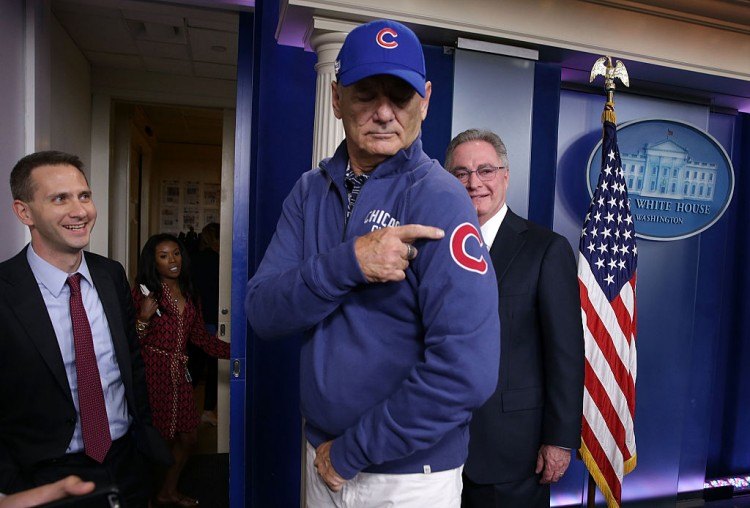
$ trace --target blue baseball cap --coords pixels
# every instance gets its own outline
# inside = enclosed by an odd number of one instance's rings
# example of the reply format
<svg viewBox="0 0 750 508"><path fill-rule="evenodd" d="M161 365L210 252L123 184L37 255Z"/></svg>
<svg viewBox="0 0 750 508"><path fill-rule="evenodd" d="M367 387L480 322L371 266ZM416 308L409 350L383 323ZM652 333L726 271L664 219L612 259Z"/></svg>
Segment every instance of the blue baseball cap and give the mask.
<svg viewBox="0 0 750 508"><path fill-rule="evenodd" d="M421 43L412 30L400 23L389 20L377 20L357 27L348 34L335 63L337 81L345 87L370 76L384 74L395 76L407 82L423 97L425 96L425 64Z"/></svg>

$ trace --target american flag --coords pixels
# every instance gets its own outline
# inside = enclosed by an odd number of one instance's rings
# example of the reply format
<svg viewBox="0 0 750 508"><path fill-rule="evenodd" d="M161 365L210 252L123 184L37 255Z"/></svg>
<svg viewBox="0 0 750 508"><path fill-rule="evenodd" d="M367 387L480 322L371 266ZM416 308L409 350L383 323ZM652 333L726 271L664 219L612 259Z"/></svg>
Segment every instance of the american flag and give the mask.
<svg viewBox="0 0 750 508"><path fill-rule="evenodd" d="M605 120L603 129L602 166L597 185L582 229L579 248L578 273L585 343L585 382L581 447L580 454L594 480L606 499L609 508L621 507L622 478L636 466L636 448L634 432L635 389L636 375L636 276L637 254L634 225L630 210L626 185L622 170L614 123Z"/></svg>

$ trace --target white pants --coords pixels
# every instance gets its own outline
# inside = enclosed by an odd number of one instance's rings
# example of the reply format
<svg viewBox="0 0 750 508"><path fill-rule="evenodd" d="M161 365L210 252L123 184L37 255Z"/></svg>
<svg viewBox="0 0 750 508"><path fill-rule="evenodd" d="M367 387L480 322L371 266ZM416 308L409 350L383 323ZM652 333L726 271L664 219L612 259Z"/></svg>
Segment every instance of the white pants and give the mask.
<svg viewBox="0 0 750 508"><path fill-rule="evenodd" d="M462 484L461 475L463 466L450 470L426 474L419 473L411 474L377 474L360 472L350 480L346 481L341 491L333 493L318 475L314 465L316 453L312 445L307 442L306 465L306 508L313 508L460 508Z"/></svg>

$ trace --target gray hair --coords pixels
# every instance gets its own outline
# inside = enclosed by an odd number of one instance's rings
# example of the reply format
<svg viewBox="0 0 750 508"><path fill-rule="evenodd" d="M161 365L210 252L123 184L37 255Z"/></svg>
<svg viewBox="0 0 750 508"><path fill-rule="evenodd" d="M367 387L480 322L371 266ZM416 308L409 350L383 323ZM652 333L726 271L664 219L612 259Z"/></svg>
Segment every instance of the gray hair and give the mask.
<svg viewBox="0 0 750 508"><path fill-rule="evenodd" d="M452 158L454 150L461 144L472 141L482 141L486 142L492 146L505 167L509 168L507 148L499 136L490 130L480 129L468 129L455 136L450 142L446 151L445 167L448 171L452 171Z"/></svg>

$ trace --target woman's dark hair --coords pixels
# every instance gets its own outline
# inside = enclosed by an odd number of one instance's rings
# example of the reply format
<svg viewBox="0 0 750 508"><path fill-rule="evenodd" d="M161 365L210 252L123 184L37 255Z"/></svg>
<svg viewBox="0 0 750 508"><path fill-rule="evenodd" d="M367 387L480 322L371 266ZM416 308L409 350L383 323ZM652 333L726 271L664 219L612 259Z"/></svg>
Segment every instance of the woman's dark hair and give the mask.
<svg viewBox="0 0 750 508"><path fill-rule="evenodd" d="M148 239L141 252L138 263L138 270L136 280L136 284L144 284L150 291L154 293L154 298L159 301L162 295L161 279L157 271L156 264L156 247L163 242L173 242L178 245L181 253L182 261L181 271L178 280L181 291L186 298L194 298L194 292L190 275L190 259L184 244L174 235L166 233L160 233L152 236Z"/></svg>

